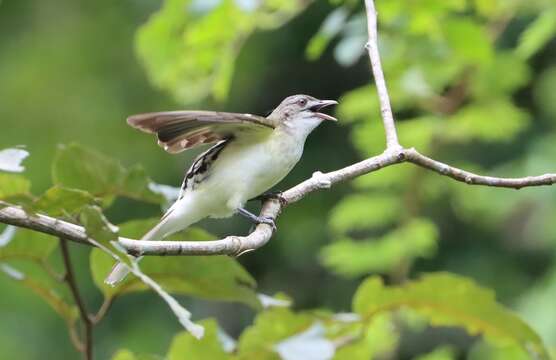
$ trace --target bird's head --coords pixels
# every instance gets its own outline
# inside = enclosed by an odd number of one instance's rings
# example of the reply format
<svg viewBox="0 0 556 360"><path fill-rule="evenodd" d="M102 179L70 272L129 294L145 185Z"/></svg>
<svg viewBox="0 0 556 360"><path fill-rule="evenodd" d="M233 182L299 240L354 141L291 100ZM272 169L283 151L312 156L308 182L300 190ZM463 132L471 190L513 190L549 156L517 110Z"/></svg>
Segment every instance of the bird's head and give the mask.
<svg viewBox="0 0 556 360"><path fill-rule="evenodd" d="M285 126L292 129L296 129L305 130L309 132L318 126L322 121L326 120L337 121L333 116L320 112L324 108L339 103L334 100L320 100L308 95L294 95L286 98L280 104L268 117L278 123L278 126Z"/></svg>

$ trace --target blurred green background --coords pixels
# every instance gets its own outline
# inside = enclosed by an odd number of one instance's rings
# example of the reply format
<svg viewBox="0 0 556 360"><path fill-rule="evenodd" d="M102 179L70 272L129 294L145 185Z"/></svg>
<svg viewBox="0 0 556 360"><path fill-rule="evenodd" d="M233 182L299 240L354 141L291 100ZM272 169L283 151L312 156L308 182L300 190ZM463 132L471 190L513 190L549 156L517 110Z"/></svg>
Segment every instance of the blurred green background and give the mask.
<svg viewBox="0 0 556 360"><path fill-rule="evenodd" d="M77 142L99 150L127 166L141 163L154 181L178 187L194 154L168 155L157 146L153 138L129 129L124 118L133 113L178 109L210 109L265 114L289 94L306 93L321 98L339 99L338 124L324 124L310 136L302 161L278 188L285 189L308 177L316 170L331 171L382 151L385 144L368 62L362 51L366 38L362 3L355 1L268 1L283 12L258 13L259 1L165 1L5 0L0 2L0 149L24 144L31 155L24 163L35 193L41 193L51 185L50 165L59 144ZM471 187L404 164L312 195L288 208L278 220L278 232L267 246L238 259L257 281L260 293L285 292L294 299L296 309L328 308L338 312L350 310L352 295L364 275L382 273L388 283L399 283L425 272L448 271L467 276L495 291L499 300L513 309L541 335L548 347L556 348L556 225L556 189L549 187L513 190ZM553 1L451 0L389 1L377 1L381 26L381 52L403 146L414 147L438 160L491 174L513 176L533 175L556 171L556 5ZM7 278L0 275L0 359L40 359L77 358L63 322L46 304ZM95 332L97 359L106 359L119 348L163 354L180 326L161 301L148 292L121 297ZM421 335L405 335L394 358L410 358L443 343L451 343L462 357L486 358L466 333L440 328ZM255 312L242 305L203 301L180 297L197 318L216 317L226 331L236 336L252 319ZM157 207L120 198L106 213L113 223L161 214ZM91 308L103 301L92 283L88 269L88 249L72 246L81 287ZM200 226L219 236L246 233L251 226L241 218L203 221Z"/></svg>

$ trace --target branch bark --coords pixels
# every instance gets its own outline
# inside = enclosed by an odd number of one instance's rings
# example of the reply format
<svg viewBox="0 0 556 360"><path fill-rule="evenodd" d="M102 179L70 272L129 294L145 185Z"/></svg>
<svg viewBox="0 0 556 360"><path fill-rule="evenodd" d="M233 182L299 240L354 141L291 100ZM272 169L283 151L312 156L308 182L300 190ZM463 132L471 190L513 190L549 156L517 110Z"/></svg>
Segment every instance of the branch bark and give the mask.
<svg viewBox="0 0 556 360"><path fill-rule="evenodd" d="M64 280L67 284L74 300L78 308L84 331L83 330L84 341L80 343L79 351L83 353L83 358L86 360L93 360L93 323L87 310L79 290L75 277L68 247L67 240L63 238L60 238L60 248L65 270Z"/></svg>
<svg viewBox="0 0 556 360"><path fill-rule="evenodd" d="M380 103L381 114L386 136L386 144L388 149L398 148L400 146L395 125L389 97L383 72L378 47L377 13L373 0L365 0L367 18L368 40L366 46L368 53Z"/></svg>

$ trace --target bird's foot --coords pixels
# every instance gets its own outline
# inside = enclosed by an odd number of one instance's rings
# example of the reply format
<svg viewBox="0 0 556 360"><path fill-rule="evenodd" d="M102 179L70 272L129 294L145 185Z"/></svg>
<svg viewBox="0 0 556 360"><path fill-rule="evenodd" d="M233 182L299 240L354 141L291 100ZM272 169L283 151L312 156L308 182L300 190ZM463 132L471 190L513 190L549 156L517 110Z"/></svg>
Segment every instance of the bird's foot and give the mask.
<svg viewBox="0 0 556 360"><path fill-rule="evenodd" d="M274 219L270 217L266 216L258 216L253 214L245 209L239 207L238 212L239 214L247 218L257 225L260 224L266 224L270 226L271 226L273 232L277 232L277 228Z"/></svg>
<svg viewBox="0 0 556 360"><path fill-rule="evenodd" d="M259 216L256 221L257 224L265 224L271 226L273 233L277 231L277 227L273 218L265 216Z"/></svg>

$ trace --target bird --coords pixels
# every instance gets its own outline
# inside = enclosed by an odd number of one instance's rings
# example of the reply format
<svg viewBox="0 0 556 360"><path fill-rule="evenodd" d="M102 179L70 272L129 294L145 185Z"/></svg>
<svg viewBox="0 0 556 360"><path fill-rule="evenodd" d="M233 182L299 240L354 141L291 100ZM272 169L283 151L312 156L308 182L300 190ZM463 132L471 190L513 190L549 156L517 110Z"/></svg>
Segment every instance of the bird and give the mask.
<svg viewBox="0 0 556 360"><path fill-rule="evenodd" d="M246 202L268 191L284 178L300 160L308 135L324 121L338 121L333 116L320 112L323 108L339 103L334 100L320 100L308 95L299 94L287 97L266 117L251 114L207 111L175 111L157 112L134 115L127 118L127 123L132 127L144 132L156 135L160 146L167 152L174 154L205 144L215 144L196 158L186 172L177 200L167 210L158 224L143 236L141 240L159 240L180 231L205 218L226 218L238 213L256 223L270 224L275 232L276 226L272 219L252 214L244 208ZM117 263L104 281L108 284L114 286L125 278L129 270L123 263Z"/></svg>

